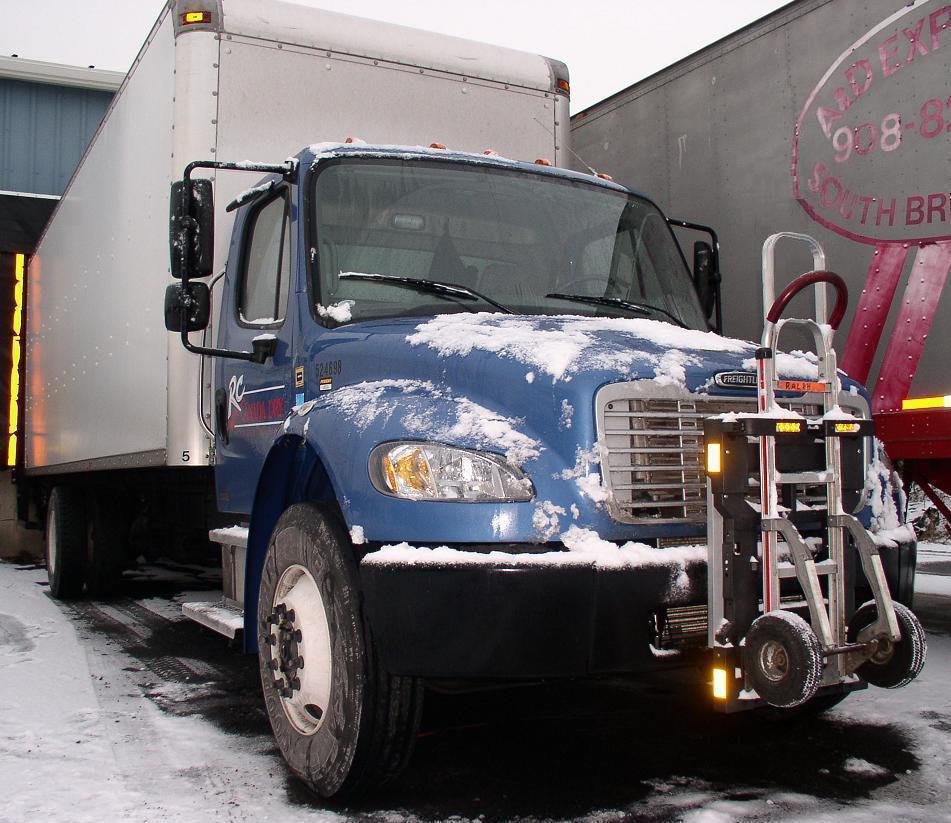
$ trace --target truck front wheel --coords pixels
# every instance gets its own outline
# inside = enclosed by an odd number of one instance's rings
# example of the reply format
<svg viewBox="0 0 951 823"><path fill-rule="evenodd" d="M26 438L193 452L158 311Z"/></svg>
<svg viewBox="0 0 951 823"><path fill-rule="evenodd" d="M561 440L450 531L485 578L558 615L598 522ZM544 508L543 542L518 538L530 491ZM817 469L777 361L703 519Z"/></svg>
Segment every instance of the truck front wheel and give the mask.
<svg viewBox="0 0 951 823"><path fill-rule="evenodd" d="M84 583L87 547L87 536L84 497L80 489L70 486L58 485L52 488L47 505L45 550L50 592L57 599L76 599L82 596Z"/></svg>
<svg viewBox="0 0 951 823"><path fill-rule="evenodd" d="M258 606L259 663L266 707L277 742L291 770L321 797L333 797L378 786L394 778L408 762L418 729L423 689L418 679L391 675L382 668L361 605L357 564L348 537L334 509L310 503L293 505L279 518L269 544L262 575Z"/></svg>

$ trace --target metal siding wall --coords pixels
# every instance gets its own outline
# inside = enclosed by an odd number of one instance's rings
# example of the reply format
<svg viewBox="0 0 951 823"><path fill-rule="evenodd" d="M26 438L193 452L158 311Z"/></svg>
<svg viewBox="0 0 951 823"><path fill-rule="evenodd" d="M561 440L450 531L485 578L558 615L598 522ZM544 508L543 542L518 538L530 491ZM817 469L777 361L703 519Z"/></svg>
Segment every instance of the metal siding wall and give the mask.
<svg viewBox="0 0 951 823"><path fill-rule="evenodd" d="M0 78L0 190L30 193L61 195L113 97L109 92L58 86Z"/></svg>
<svg viewBox="0 0 951 823"><path fill-rule="evenodd" d="M835 344L841 356L873 256L873 247L846 239L811 219L793 197L790 169L794 126L801 107L828 67L861 36L904 5L893 0L865 0L847 3L806 0L771 15L766 24L737 34L701 54L599 103L571 121L573 148L586 163L655 198L671 216L711 224L721 233L725 330L730 335L759 340L762 327L760 255L762 241L773 232L787 230L810 233L824 245L831 268L845 277L850 289L850 308ZM945 394L948 390L947 353L951 348L951 286L944 289L911 395ZM917 121L920 106L928 97L947 99L951 34L943 34L939 51L912 67L924 73L905 101L898 99L891 108ZM921 178L935 180L924 192L947 190L947 166L922 153L930 144L911 134L904 151L920 161L908 164ZM778 288L812 265L810 256L795 245L779 247ZM913 263L909 255L871 375L877 374ZM919 0L896 26L914 27L915 22L945 7L943 0ZM789 315L810 316L811 296L797 298ZM805 343L792 334L784 341L797 346ZM909 67L896 80L912 77Z"/></svg>

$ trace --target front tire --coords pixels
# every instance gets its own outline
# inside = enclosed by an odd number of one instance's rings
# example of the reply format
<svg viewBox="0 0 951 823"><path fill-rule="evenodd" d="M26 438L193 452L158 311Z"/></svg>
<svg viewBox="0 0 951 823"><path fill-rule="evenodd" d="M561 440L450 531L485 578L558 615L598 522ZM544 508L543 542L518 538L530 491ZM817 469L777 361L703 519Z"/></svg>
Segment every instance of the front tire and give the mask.
<svg viewBox="0 0 951 823"><path fill-rule="evenodd" d="M77 487L58 485L52 488L47 505L45 553L51 595L56 599L71 600L80 598L83 594L87 549L86 515L83 494Z"/></svg>
<svg viewBox="0 0 951 823"><path fill-rule="evenodd" d="M291 770L321 797L331 798L379 786L395 778L407 763L414 744L421 711L422 687L417 678L392 676L382 668L361 605L357 564L348 537L334 509L309 502L291 506L279 519L272 534L262 572L258 609L259 663L266 707L276 740Z"/></svg>

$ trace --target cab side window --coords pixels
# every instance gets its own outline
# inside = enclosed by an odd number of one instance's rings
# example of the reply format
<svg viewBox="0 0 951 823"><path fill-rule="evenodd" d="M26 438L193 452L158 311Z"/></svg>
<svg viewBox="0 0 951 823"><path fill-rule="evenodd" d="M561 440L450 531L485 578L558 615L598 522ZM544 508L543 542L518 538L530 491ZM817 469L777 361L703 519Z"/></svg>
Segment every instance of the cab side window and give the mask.
<svg viewBox="0 0 951 823"><path fill-rule="evenodd" d="M288 204L285 197L278 197L269 201L257 210L250 220L246 236L246 249L238 305L240 319L245 323L267 325L281 322L285 317L290 273L290 225Z"/></svg>

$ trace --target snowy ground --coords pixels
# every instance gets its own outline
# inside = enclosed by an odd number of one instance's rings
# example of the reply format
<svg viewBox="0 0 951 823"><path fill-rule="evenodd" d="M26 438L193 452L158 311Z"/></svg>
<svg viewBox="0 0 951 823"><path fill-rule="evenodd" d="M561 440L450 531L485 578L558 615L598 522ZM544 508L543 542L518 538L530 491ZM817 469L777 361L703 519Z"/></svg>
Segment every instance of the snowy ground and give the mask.
<svg viewBox="0 0 951 823"><path fill-rule="evenodd" d="M322 808L287 775L273 743L258 692L255 662L231 649L216 635L181 618L177 603L214 584L195 569L152 568L129 582L128 596L108 603L65 605L47 597L44 570L0 563L0 774L0 821L63 821L346 820L619 820L724 823L731 821L951 821L951 546L922 544L916 608L929 633L929 657L922 677L903 691L861 691L823 718L784 723L709 714L696 688L674 680L554 685L430 699L415 757L402 783L387 793L347 808Z"/></svg>

